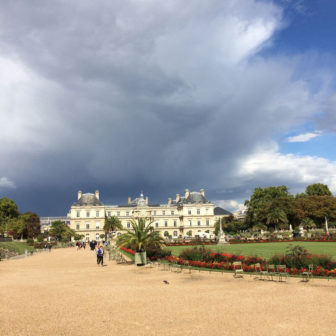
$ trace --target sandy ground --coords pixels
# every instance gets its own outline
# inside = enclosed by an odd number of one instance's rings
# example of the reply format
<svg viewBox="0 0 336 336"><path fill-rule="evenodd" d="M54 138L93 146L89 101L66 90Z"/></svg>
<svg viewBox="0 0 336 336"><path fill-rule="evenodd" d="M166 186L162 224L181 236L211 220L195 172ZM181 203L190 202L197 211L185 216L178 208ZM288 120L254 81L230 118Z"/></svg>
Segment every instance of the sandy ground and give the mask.
<svg viewBox="0 0 336 336"><path fill-rule="evenodd" d="M187 273L180 274L156 269L137 268L133 265L120 265L107 261L105 267L97 267L93 252L73 249L59 249L22 259L0 262L0 336L7 336L116 335L305 335L335 335L336 307L336 281L314 280L308 283L303 283L298 279L291 278L288 283L258 281L246 274L243 279L233 279L232 275L194 271L191 275ZM164 284L162 280L167 280L169 284Z"/></svg>

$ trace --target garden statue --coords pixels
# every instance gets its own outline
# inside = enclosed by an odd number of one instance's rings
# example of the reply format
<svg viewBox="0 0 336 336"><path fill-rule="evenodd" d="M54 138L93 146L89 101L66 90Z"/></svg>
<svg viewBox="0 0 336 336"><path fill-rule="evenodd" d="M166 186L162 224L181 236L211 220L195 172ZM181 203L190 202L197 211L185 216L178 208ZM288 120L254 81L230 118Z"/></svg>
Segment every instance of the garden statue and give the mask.
<svg viewBox="0 0 336 336"><path fill-rule="evenodd" d="M225 234L222 228L221 218L220 220L219 218L219 228L218 239L218 243L219 245L226 244L227 242Z"/></svg>

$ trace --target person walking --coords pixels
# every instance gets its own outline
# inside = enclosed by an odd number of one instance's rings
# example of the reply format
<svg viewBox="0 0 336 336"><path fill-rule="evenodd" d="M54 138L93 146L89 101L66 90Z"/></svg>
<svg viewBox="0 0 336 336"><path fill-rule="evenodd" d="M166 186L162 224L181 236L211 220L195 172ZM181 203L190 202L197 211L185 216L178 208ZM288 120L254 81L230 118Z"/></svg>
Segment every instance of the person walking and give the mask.
<svg viewBox="0 0 336 336"><path fill-rule="evenodd" d="M49 253L51 252L52 244L49 243L48 245Z"/></svg>
<svg viewBox="0 0 336 336"><path fill-rule="evenodd" d="M101 264L101 266L103 266L103 262L104 250L102 246L98 246L100 247L98 248L96 254L97 252L97 265Z"/></svg>

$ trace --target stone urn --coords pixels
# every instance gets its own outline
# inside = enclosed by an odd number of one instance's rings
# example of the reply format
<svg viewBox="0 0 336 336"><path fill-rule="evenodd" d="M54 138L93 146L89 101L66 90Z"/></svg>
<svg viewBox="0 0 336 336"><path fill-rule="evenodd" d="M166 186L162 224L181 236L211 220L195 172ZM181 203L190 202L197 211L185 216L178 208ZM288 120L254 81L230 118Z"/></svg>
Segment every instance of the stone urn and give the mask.
<svg viewBox="0 0 336 336"><path fill-rule="evenodd" d="M147 258L146 253L146 251L142 251L138 252L135 252L135 256L134 254L135 260L135 265L138 266L142 266L146 265Z"/></svg>

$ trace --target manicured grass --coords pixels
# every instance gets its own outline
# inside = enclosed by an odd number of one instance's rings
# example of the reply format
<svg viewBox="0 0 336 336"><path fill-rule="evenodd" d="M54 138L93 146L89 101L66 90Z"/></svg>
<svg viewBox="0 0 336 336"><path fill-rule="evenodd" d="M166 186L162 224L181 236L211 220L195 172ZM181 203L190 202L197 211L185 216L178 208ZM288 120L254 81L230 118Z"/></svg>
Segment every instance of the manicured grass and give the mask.
<svg viewBox="0 0 336 336"><path fill-rule="evenodd" d="M0 248L8 249L8 250L17 252L20 254L26 253L25 252L25 250L31 251L34 250L32 246L28 246L25 242L18 242L15 241L11 242L0 242Z"/></svg>
<svg viewBox="0 0 336 336"><path fill-rule="evenodd" d="M272 256L276 254L283 254L286 252L286 248L290 245L294 246L298 245L303 247L308 250L309 253L316 254L326 254L332 256L335 261L336 259L336 242L295 242L291 243L287 242L282 242L280 243L265 243L243 244L230 244L218 246L219 245L210 245L205 247L215 251L222 252L239 255L248 256L255 256L262 257L268 259ZM172 255L178 255L184 249L188 248L192 248L192 246L171 246L167 248L172 250Z"/></svg>

